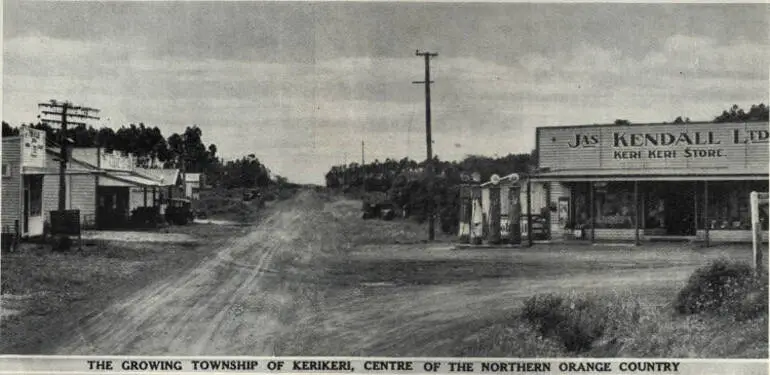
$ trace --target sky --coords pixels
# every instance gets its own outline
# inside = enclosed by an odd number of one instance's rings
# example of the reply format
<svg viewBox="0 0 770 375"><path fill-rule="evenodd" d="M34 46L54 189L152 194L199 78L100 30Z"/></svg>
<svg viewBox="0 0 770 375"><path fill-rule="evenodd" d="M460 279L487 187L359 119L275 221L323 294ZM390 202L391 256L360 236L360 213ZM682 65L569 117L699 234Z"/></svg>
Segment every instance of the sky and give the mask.
<svg viewBox="0 0 770 375"><path fill-rule="evenodd" d="M2 120L14 125L36 121L40 103L54 98L101 109L101 119L91 125L117 128L133 123L159 127L166 136L192 125L201 127L205 144L215 143L221 157L232 159L253 153L274 172L300 183L322 183L330 166L361 161L362 140L365 160L409 157L422 161L426 156L424 86L411 83L424 79L424 61L415 50L440 53L431 60L433 153L445 160L459 160L470 154L497 156L532 151L535 143L535 127L603 123L625 118L636 123L672 121L678 116L708 121L735 103L745 108L768 100L770 53L768 48L769 16L767 4L639 4L423 3L411 2L363 3L301 2L57 2L7 0L3 2Z"/></svg>

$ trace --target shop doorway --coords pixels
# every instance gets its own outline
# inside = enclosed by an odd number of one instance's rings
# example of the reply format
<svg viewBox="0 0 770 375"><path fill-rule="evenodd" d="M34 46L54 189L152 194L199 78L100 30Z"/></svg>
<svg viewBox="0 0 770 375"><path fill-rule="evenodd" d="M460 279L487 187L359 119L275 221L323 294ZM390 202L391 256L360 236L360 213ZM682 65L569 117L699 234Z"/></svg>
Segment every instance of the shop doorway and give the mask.
<svg viewBox="0 0 770 375"><path fill-rule="evenodd" d="M695 190L692 183L673 183L668 185L663 195L663 199L665 207L666 229L666 234L674 236L692 236L696 234L695 223Z"/></svg>
<svg viewBox="0 0 770 375"><path fill-rule="evenodd" d="M128 187L98 187L97 226L101 229L113 229L126 227L129 220L129 191Z"/></svg>
<svg viewBox="0 0 770 375"><path fill-rule="evenodd" d="M23 178L23 185L22 220L20 229L23 235L27 237L35 237L43 235L44 228L44 222L42 204L43 175L25 175Z"/></svg>

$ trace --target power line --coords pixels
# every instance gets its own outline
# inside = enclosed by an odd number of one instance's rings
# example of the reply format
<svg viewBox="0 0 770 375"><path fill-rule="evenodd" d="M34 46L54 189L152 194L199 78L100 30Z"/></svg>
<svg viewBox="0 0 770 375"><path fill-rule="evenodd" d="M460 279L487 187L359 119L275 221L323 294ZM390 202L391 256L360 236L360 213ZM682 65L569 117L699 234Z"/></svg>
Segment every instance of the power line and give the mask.
<svg viewBox="0 0 770 375"><path fill-rule="evenodd" d="M90 113L98 113L99 109L81 106L76 106L67 101L63 102L59 102L55 100L51 100L46 103L38 103L39 107L44 108L41 112L43 116L55 116L59 119L45 118L40 118L41 122L49 124L60 124L61 130L59 135L60 149L59 192L59 200L58 209L63 212L66 208L66 172L68 156L66 132L68 124L79 125L86 126L85 122L70 121L70 118L84 119L99 119L99 117L93 116Z"/></svg>

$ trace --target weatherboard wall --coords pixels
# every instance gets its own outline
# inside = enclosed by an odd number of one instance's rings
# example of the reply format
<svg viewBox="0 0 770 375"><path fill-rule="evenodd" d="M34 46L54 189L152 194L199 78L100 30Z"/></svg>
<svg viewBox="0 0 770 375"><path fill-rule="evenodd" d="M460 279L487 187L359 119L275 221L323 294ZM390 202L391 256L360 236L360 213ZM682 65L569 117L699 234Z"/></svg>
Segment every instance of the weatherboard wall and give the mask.
<svg viewBox="0 0 770 375"><path fill-rule="evenodd" d="M2 185L0 211L2 231L12 233L14 229L15 221L21 220L22 210L22 185L21 162L21 142L20 137L9 137L3 139L2 162L4 173L2 177Z"/></svg>
<svg viewBox="0 0 770 375"><path fill-rule="evenodd" d="M88 227L94 224L96 212L96 203L94 198L96 195L96 176L90 173L88 168L72 163L68 163L66 179L65 204L65 209L80 209L81 225ZM54 211L59 209L59 173L60 163L55 155L48 153L46 160L46 168L49 172L43 177L43 211L45 220L50 222L50 211Z"/></svg>

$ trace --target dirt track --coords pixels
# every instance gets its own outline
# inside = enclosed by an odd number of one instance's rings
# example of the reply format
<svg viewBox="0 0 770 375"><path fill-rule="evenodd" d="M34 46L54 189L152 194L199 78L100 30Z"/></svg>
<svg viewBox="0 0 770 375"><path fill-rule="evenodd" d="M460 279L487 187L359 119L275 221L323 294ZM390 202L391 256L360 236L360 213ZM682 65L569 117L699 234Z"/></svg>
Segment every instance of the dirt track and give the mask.
<svg viewBox="0 0 770 375"><path fill-rule="evenodd" d="M273 275L269 270L274 256L291 249L287 248L301 231L303 208L286 204L280 205L247 236L233 240L229 245L215 250L217 254L191 271L173 276L161 283L140 291L96 316L85 318L73 340L58 349L61 354L171 354L184 355L219 354L273 354L272 343L282 327L280 314L290 301L287 295L282 294L281 285L273 280L265 280Z"/></svg>
<svg viewBox="0 0 770 375"><path fill-rule="evenodd" d="M58 354L209 355L371 355L456 356L462 341L477 328L507 315L527 297L537 293L581 291L586 292L634 292L659 297L659 291L676 289L696 266L703 263L703 253L676 250L665 254L588 247L568 255L542 247L524 250L450 250L447 245L387 245L359 246L350 243L356 232L365 232L383 224L374 221L361 224L355 202L324 203L316 194L307 192L279 204L245 237L234 239L226 247L212 250L212 256L189 272L170 271L167 280L139 291L97 315L83 318L72 339L58 349Z"/></svg>

